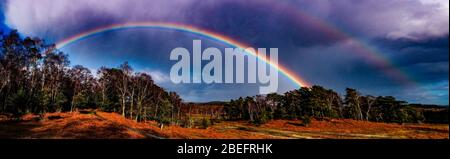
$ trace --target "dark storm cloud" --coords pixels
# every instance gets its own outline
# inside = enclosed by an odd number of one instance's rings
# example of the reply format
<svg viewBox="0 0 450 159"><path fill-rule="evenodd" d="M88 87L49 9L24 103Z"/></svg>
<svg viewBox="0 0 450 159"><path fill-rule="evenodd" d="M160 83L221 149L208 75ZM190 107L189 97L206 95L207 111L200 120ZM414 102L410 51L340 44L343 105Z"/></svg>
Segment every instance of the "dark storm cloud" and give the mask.
<svg viewBox="0 0 450 159"><path fill-rule="evenodd" d="M120 22L141 21L169 21L184 19L185 10L198 1L172 0L173 1L159 0L146 1L140 0L109 0L108 2L102 1L79 0L75 3L71 0L42 0L38 1L30 0L12 0L7 2L7 6L5 12L7 23L12 27L16 28L26 35L37 36L68 36L74 31L88 28L85 26L94 27L106 24L112 24Z"/></svg>
<svg viewBox="0 0 450 159"><path fill-rule="evenodd" d="M446 36L426 39L418 41L415 40L401 39L394 40L390 39L377 39L376 45L383 46L385 51L391 52L393 60L397 66L402 68L417 80L421 82L434 82L444 80L448 80L449 45L448 47L449 38L448 35Z"/></svg>
<svg viewBox="0 0 450 159"><path fill-rule="evenodd" d="M418 41L414 40L402 39L391 39L381 38L374 40L378 46L379 45L389 48L399 50L410 48L416 48L418 47L427 49L430 48L447 48L448 46L449 39L448 34L447 35L439 37L431 38Z"/></svg>
<svg viewBox="0 0 450 159"><path fill-rule="evenodd" d="M306 10L330 22L352 34L360 36L379 37L394 39L406 38L416 40L424 39L432 37L437 37L448 34L449 16L449 1L445 0L358 0L319 0L314 3L308 3L308 0L292 0L302 6Z"/></svg>
<svg viewBox="0 0 450 159"><path fill-rule="evenodd" d="M193 21L197 25L212 29L231 36L248 43L253 46L270 47L308 46L319 45L327 45L344 39L343 38L321 29L312 18L305 17L297 14L293 8L285 8L289 6L283 5L271 4L264 1L250 1L253 3L240 3L240 1L228 1L219 5L204 7L200 6L201 12L194 12Z"/></svg>
<svg viewBox="0 0 450 159"><path fill-rule="evenodd" d="M253 1L244 3L240 1L229 0L223 1L213 1L200 3L196 0L188 1L178 1L170 3L161 0L155 1L128 1L114 0L108 3L103 3L87 1L83 1L73 4L69 1L61 0L54 5L49 5L56 2L50 0L38 1L19 0L10 2L7 12L8 18L8 22L11 26L20 30L27 35L48 37L52 40L57 40L74 34L82 31L106 25L134 21L159 21L180 22L201 27L218 32L243 41L253 45L266 47L295 45L302 46L321 44L328 44L342 39L318 29L310 19L304 19L294 13L284 11L286 6L280 5L274 8L271 4L264 1ZM15 8L21 8L19 13ZM275 41L278 45L272 45Z"/></svg>
<svg viewBox="0 0 450 159"><path fill-rule="evenodd" d="M279 41L279 45L294 45L305 46L319 44L329 44L343 39L330 32L323 31L323 26L316 26L317 22L313 19L317 19L331 28L340 27L350 34L380 37L420 39L448 34L448 1L440 0L367 0L363 1L345 0L338 1L320 0L314 2L302 0L286 0L282 1L270 0L251 0L247 1L229 0L210 1L188 0L173 0L169 1L161 0L152 1L132 0L111 0L106 3L99 1L82 0L75 2L68 0L43 0L39 1L27 0L8 1L6 12L8 24L24 33L39 36L47 33L51 37L59 35L66 36L72 32L87 28L108 24L132 21L162 21L181 22L196 25L228 35L256 45L272 45L274 41Z"/></svg>

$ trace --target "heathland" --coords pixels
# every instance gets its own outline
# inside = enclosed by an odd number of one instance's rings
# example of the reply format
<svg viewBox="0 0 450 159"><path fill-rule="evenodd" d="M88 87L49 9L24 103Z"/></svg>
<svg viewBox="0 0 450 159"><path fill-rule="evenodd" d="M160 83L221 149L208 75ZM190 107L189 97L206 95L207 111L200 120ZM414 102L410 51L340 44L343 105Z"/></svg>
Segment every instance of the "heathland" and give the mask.
<svg viewBox="0 0 450 159"><path fill-rule="evenodd" d="M80 65L70 66L69 57L51 44L47 44L40 38L21 37L16 30L6 34L0 34L0 113L2 121L0 121L0 138L168 138L448 138L448 106L412 104L398 100L391 96L378 96L364 95L354 88L347 88L343 95L321 86L302 87L282 94L275 93L241 98L225 102L201 103L185 103L176 92L169 92L155 84L150 74L133 71L132 67L126 62L115 68L101 67L94 76L90 69Z"/></svg>
<svg viewBox="0 0 450 159"><path fill-rule="evenodd" d="M244 121L225 121L214 124L206 128L199 127L195 128L186 128L175 125L164 127L162 130L157 122L153 121L138 122L124 118L120 114L114 113L110 113L92 110L67 113L48 113L42 116L36 115L25 115L19 119L6 121L0 121L0 137L5 138L34 139L32 138L57 139L114 139L121 138L180 139L331 139L442 139L448 139L449 128L447 124L393 124L359 121L348 119L312 120L309 126L304 126L302 121L296 120L274 120L258 126Z"/></svg>

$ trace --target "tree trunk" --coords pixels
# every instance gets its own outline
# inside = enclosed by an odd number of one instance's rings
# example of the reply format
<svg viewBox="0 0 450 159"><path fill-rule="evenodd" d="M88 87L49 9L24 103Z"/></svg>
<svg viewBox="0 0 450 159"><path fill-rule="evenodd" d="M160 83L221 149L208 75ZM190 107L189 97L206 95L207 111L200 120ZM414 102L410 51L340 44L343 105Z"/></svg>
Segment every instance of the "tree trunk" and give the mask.
<svg viewBox="0 0 450 159"><path fill-rule="evenodd" d="M130 111L130 119L134 118L133 117L133 113L134 101L134 87L132 90L131 96Z"/></svg>
<svg viewBox="0 0 450 159"><path fill-rule="evenodd" d="M125 117L125 106L126 102L125 99L125 95L122 95L122 116Z"/></svg>

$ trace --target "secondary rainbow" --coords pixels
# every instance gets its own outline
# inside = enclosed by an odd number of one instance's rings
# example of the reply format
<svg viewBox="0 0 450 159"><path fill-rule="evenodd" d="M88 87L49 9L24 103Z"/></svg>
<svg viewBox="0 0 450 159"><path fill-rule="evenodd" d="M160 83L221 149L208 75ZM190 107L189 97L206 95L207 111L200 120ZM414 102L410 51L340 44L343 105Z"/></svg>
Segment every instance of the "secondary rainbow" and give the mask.
<svg viewBox="0 0 450 159"><path fill-rule="evenodd" d="M325 21L322 19L305 11L300 7L296 4L290 4L294 2L286 1L258 1L259 6L253 6L256 7L267 7L279 12L288 14L298 26L296 27L301 27L306 21L312 25L317 29L327 34L326 35L334 38L345 39L351 44L353 51L349 52L361 57L374 65L388 76L393 78L401 84L407 86L417 86L417 82L414 80L413 76L399 67L395 65L395 62L388 58L379 50L375 47L370 45L366 42L362 41L341 29L337 27L332 23Z"/></svg>
<svg viewBox="0 0 450 159"><path fill-rule="evenodd" d="M65 47L76 42L102 33L107 32L118 30L137 28L148 28L168 30L173 30L192 34L212 40L227 44L236 48L240 48L244 49L252 47L251 46L235 40L226 36L207 30L184 24L173 23L157 22L128 22L130 23L125 23L110 25L83 32L62 40L56 43L56 48L60 49ZM296 84L301 87L307 87L311 85L305 80L285 67L284 67L279 64L277 65L273 63L265 57L261 56L254 52L246 52L249 54L255 56L260 60L267 63L272 67L276 69L291 80Z"/></svg>

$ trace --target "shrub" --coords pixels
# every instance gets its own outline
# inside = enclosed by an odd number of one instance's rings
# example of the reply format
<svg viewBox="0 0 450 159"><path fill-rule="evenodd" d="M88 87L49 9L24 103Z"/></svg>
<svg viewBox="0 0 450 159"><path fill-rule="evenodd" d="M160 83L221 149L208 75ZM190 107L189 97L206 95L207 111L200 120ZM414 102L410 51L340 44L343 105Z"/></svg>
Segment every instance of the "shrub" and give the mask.
<svg viewBox="0 0 450 159"><path fill-rule="evenodd" d="M166 118L160 118L156 120L158 121L161 131L162 129L163 131L164 126L166 125L170 125L171 122L170 119Z"/></svg>
<svg viewBox="0 0 450 159"><path fill-rule="evenodd" d="M186 128L192 128L195 124L194 120L192 118L188 117L184 118L182 121L181 119L181 123L180 126Z"/></svg>
<svg viewBox="0 0 450 159"><path fill-rule="evenodd" d="M210 119L206 118L203 118L201 121L201 128L205 129L212 125L213 125Z"/></svg>
<svg viewBox="0 0 450 159"><path fill-rule="evenodd" d="M302 116L301 119L303 123L304 126L308 127L310 125L311 121L311 117L306 115L304 116Z"/></svg>
<svg viewBox="0 0 450 159"><path fill-rule="evenodd" d="M26 94L24 90L20 89L17 93L11 96L7 99L7 107L11 113L12 111L14 115L21 115L25 114L27 110L26 109L26 104L27 98Z"/></svg>

